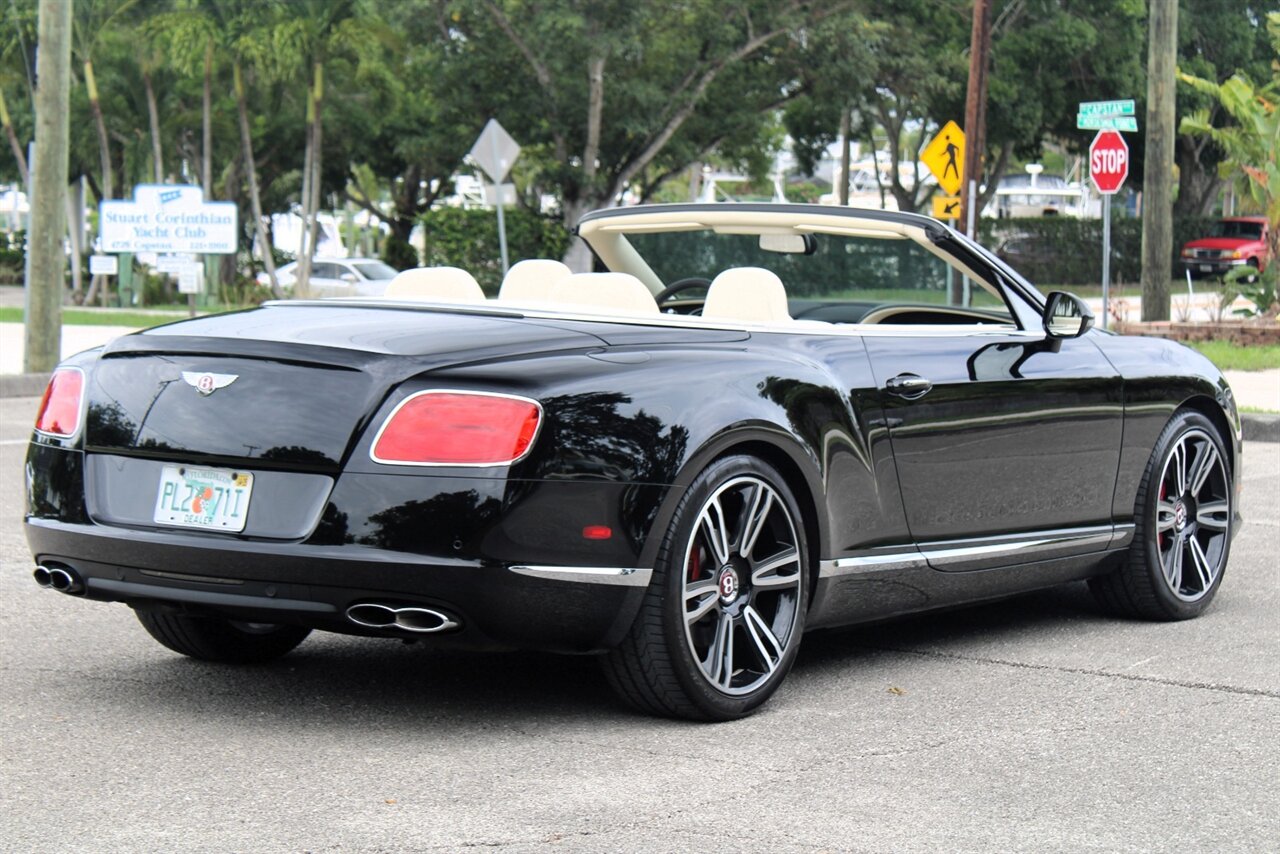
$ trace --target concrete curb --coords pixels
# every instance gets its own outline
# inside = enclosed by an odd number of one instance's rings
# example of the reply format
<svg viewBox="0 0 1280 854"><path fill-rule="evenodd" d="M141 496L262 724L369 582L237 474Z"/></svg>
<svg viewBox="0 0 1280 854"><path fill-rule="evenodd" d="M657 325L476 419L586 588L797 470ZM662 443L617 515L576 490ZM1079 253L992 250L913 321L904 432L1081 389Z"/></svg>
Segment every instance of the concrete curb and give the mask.
<svg viewBox="0 0 1280 854"><path fill-rule="evenodd" d="M0 375L0 398L29 397L38 397L42 395L50 378L51 373L31 373L29 374L6 374Z"/></svg>
<svg viewBox="0 0 1280 854"><path fill-rule="evenodd" d="M1280 442L1280 414L1241 413L1243 436L1246 441Z"/></svg>
<svg viewBox="0 0 1280 854"><path fill-rule="evenodd" d="M43 373L0 375L0 398L35 397L42 395L51 374ZM1242 426L1244 439L1248 441L1280 442L1280 414L1241 413Z"/></svg>

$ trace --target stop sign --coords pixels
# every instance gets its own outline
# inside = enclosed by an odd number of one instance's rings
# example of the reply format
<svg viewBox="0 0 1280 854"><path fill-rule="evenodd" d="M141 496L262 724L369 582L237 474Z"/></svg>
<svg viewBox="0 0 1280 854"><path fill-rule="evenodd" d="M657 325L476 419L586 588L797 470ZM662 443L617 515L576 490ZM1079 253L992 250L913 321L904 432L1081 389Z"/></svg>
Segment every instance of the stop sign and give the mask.
<svg viewBox="0 0 1280 854"><path fill-rule="evenodd" d="M1100 130L1091 144L1089 151L1090 177L1099 193L1109 195L1118 192L1127 177L1129 168L1129 152L1128 147L1121 134L1114 130Z"/></svg>

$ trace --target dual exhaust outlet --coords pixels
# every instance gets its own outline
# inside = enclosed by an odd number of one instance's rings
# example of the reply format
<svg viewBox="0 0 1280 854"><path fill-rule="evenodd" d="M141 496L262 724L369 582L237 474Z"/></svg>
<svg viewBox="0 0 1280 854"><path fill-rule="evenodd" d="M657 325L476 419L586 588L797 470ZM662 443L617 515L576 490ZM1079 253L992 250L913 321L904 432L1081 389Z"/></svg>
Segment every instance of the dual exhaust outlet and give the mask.
<svg viewBox="0 0 1280 854"><path fill-rule="evenodd" d="M72 571L63 567L38 565L33 572L33 578L40 587L74 595L83 592L84 586L78 576Z"/></svg>
<svg viewBox="0 0 1280 854"><path fill-rule="evenodd" d="M396 628L416 633L436 633L458 628L460 624L450 616L434 609L417 606L398 607L379 603L360 603L349 607L346 611L347 618L352 622L365 628L387 629ZM40 587L74 595L83 592L84 584L73 571L65 567L38 565L33 572L33 578Z"/></svg>
<svg viewBox="0 0 1280 854"><path fill-rule="evenodd" d="M460 624L452 617L433 609L417 606L408 606L400 607L376 603L361 603L347 607L346 616L352 622L363 627L383 629L396 628L417 633L437 633L457 628Z"/></svg>

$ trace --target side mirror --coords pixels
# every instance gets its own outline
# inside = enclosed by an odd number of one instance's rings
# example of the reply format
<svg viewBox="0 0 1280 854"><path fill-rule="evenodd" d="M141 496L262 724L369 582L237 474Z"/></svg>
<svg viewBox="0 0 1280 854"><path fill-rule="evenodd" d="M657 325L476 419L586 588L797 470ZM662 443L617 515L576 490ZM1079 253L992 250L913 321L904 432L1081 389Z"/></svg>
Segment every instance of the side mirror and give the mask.
<svg viewBox="0 0 1280 854"><path fill-rule="evenodd" d="M349 272L345 272L340 275L340 280L349 284L353 284L357 283L358 279L354 273Z"/></svg>
<svg viewBox="0 0 1280 854"><path fill-rule="evenodd" d="M1091 310L1084 301L1072 294L1055 290L1049 294L1043 317L1044 330L1050 339L1067 339L1081 336L1093 326L1095 318Z"/></svg>

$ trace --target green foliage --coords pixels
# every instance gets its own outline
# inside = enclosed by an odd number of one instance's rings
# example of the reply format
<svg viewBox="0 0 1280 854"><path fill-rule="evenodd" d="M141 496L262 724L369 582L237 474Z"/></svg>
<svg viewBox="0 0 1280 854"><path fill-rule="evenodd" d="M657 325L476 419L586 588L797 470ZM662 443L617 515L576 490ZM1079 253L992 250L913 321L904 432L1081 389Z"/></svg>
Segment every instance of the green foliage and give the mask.
<svg viewBox="0 0 1280 854"><path fill-rule="evenodd" d="M479 209L441 208L429 212L421 218L426 246L423 262L425 266L456 266L471 272L489 295L495 295L502 279L496 211ZM540 216L523 209L508 209L504 214L510 264L529 258L560 259L564 254L572 237L560 221Z"/></svg>
<svg viewBox="0 0 1280 854"><path fill-rule="evenodd" d="M1245 346L1215 339L1214 341L1185 342L1190 347L1200 352L1208 358L1221 370L1260 371L1280 368L1280 345L1252 344Z"/></svg>
<svg viewBox="0 0 1280 854"><path fill-rule="evenodd" d="M384 240L380 259L396 270L404 270L420 266L420 260L417 250L407 241L392 233Z"/></svg>
<svg viewBox="0 0 1280 854"><path fill-rule="evenodd" d="M1280 307L1280 266L1273 262L1263 273L1251 266L1235 267L1224 276L1224 284L1235 292L1254 303L1254 308L1238 308L1233 313L1247 317L1262 317L1274 314L1276 309Z"/></svg>
<svg viewBox="0 0 1280 854"><path fill-rule="evenodd" d="M1011 265L1032 282L1059 285L1089 285L1100 283L1102 260L1102 221L1061 217L1020 219L984 219L979 221L979 242L994 251L999 250L1004 241L1024 237L1034 252L1032 260L1014 260ZM1113 284L1140 281L1142 256L1142 222L1139 218L1113 217L1111 229L1111 276ZM1173 262L1175 271L1182 244L1205 235L1216 219L1196 217L1174 217Z"/></svg>

